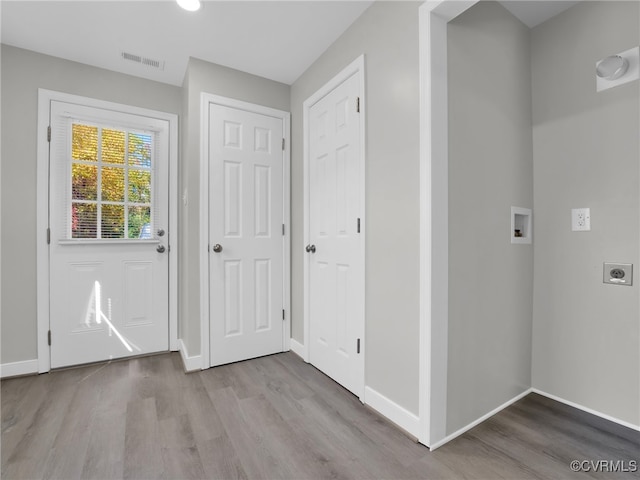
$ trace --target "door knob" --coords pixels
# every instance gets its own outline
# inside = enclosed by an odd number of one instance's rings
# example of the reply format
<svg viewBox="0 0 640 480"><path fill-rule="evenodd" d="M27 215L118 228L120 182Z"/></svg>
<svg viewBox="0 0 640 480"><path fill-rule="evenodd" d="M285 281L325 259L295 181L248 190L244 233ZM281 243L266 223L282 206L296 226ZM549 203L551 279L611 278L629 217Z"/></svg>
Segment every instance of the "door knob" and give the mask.
<svg viewBox="0 0 640 480"><path fill-rule="evenodd" d="M217 253L221 252L223 249L221 245L219 244L215 244L213 247L213 251Z"/></svg>
<svg viewBox="0 0 640 480"><path fill-rule="evenodd" d="M316 252L316 248L315 245L307 245L306 248L306 252L314 253Z"/></svg>
<svg viewBox="0 0 640 480"><path fill-rule="evenodd" d="M158 253L164 253L165 251L166 250L164 245L158 245L156 249Z"/></svg>

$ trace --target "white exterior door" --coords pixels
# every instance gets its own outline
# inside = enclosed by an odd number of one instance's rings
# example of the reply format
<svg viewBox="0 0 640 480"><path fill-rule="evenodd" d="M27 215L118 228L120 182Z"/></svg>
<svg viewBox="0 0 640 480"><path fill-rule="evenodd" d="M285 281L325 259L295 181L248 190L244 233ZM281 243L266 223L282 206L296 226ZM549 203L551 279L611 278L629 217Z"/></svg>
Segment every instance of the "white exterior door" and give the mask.
<svg viewBox="0 0 640 480"><path fill-rule="evenodd" d="M209 222L210 347L210 362L212 366L248 359L283 351L283 295L284 291L283 262L284 243L283 238L283 119L215 104L209 104L209 135L208 152L210 178L209 185Z"/></svg>
<svg viewBox="0 0 640 480"><path fill-rule="evenodd" d="M359 115L360 72L352 75L312 106L309 111L309 244L306 248L309 264L308 310L309 314L309 359L311 363L352 392L362 397L364 386L362 350L363 346L364 304L363 289L364 275L362 229L361 178L364 173L361 167L361 127Z"/></svg>
<svg viewBox="0 0 640 480"><path fill-rule="evenodd" d="M50 215L50 243L49 247L51 368L55 368L168 350L169 344L168 305L168 199L169 126L167 121L62 102L51 101L50 183L49 195Z"/></svg>

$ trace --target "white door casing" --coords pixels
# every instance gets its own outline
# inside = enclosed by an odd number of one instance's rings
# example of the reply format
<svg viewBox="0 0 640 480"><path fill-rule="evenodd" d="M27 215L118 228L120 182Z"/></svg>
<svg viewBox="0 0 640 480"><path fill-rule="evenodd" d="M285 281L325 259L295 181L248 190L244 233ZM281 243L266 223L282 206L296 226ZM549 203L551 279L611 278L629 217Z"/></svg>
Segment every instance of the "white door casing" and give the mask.
<svg viewBox="0 0 640 480"><path fill-rule="evenodd" d="M420 332L419 345L419 424L418 440L433 450L458 435L446 435L447 402L448 322L448 122L447 59L447 23L460 15L475 4L479 0L445 0L437 2L424 2L419 9L420 117Z"/></svg>
<svg viewBox="0 0 640 480"><path fill-rule="evenodd" d="M288 350L290 333L289 298L289 113L278 110L209 94L202 94L202 146L201 171L207 182L201 181L201 241L208 269L201 273L201 312L203 339L202 347L204 368Z"/></svg>
<svg viewBox="0 0 640 480"><path fill-rule="evenodd" d="M364 167L363 58L361 57L305 103L305 168L308 173L305 196L306 232L305 318L305 347L308 353L308 361L364 400L364 204Z"/></svg>
<svg viewBox="0 0 640 480"><path fill-rule="evenodd" d="M39 90L39 132L46 134L46 126L51 125L50 162L48 149L39 140L38 155L38 226L49 225L50 230L38 231L38 360L40 372L53 368L173 349L177 343L175 291L169 287L175 284L175 275L169 276L169 268L175 266L175 259L169 255L169 246L175 239L175 217L169 222L169 190L174 191L176 183L169 180L170 169L175 166L177 147L177 124L175 115L48 91ZM71 186L71 124L96 126L142 134L150 143L153 164L152 189L154 214L150 227L164 230L164 236L147 239L85 239L71 238ZM132 176L145 170L132 166L126 159L124 169ZM166 249L163 254L155 250L161 245ZM51 348L46 342L50 328ZM100 167L110 168L99 159Z"/></svg>

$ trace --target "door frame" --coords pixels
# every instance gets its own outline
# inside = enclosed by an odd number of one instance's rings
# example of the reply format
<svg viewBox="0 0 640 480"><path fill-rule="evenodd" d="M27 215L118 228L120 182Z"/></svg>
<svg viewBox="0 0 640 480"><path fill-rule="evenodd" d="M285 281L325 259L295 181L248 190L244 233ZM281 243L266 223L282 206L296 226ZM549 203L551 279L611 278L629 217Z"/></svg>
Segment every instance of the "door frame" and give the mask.
<svg viewBox="0 0 640 480"><path fill-rule="evenodd" d="M37 197L36 201L37 211L36 220L37 322L37 351L38 373L49 372L51 368L50 347L48 343L48 333L50 326L49 290L50 284L49 246L47 240L49 224L49 177L50 169L49 160L50 146L47 133L50 122L50 106L52 101L76 104L89 107L149 117L168 122L169 128L169 231L168 235L169 271L169 310L168 314L169 328L169 351L178 351L178 316L177 295L178 223L177 219L178 165L178 115L71 94L39 88L38 93L37 134Z"/></svg>
<svg viewBox="0 0 640 480"><path fill-rule="evenodd" d="M359 121L360 125L360 156L359 160L360 182L361 227L360 240L360 258L362 269L360 273L359 286L360 290L358 295L362 301L361 310L363 314L358 323L358 337L363 339L359 366L362 378L361 389L357 394L362 402L365 403L365 370L366 342L365 330L366 322L365 282L366 274L365 252L366 238L366 206L365 202L366 170L366 128L365 73L365 57L363 53L303 102L303 200L304 222L303 229L304 241L303 245L308 245L310 241L310 135L310 110L319 101L344 82L354 74L359 73L360 105ZM306 363L310 362L310 257L301 249L303 257L304 298L303 309L304 343L296 349Z"/></svg>
<svg viewBox="0 0 640 480"><path fill-rule="evenodd" d="M291 224L290 214L290 113L273 108L208 93L202 91L200 101L200 189L199 204L200 216L199 221L200 235L199 239L200 255L200 301L201 369L211 368L210 351L210 306L209 257L209 157L209 106L213 104L281 119L283 123L283 136L285 140L283 152L283 220L285 227L285 233L283 237L283 307L286 312L283 331L283 351L288 351L290 347L291 317L290 247Z"/></svg>
<svg viewBox="0 0 640 480"><path fill-rule="evenodd" d="M448 84L447 61L447 24L480 0L440 0L424 2L419 8L420 161L420 256L419 383L419 441L433 450L450 440L446 432L447 403L448 335Z"/></svg>

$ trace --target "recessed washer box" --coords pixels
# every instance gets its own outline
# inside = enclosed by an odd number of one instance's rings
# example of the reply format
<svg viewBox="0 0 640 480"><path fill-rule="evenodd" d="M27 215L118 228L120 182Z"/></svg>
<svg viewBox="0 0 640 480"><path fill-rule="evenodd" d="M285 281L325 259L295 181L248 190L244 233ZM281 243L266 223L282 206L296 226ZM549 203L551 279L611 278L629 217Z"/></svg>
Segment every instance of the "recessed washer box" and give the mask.
<svg viewBox="0 0 640 480"><path fill-rule="evenodd" d="M511 244L532 244L532 210L527 208L517 207L511 206Z"/></svg>
<svg viewBox="0 0 640 480"><path fill-rule="evenodd" d="M632 285L633 271L633 265L624 263L606 263L605 261L603 271L603 282L611 284L630 286Z"/></svg>

